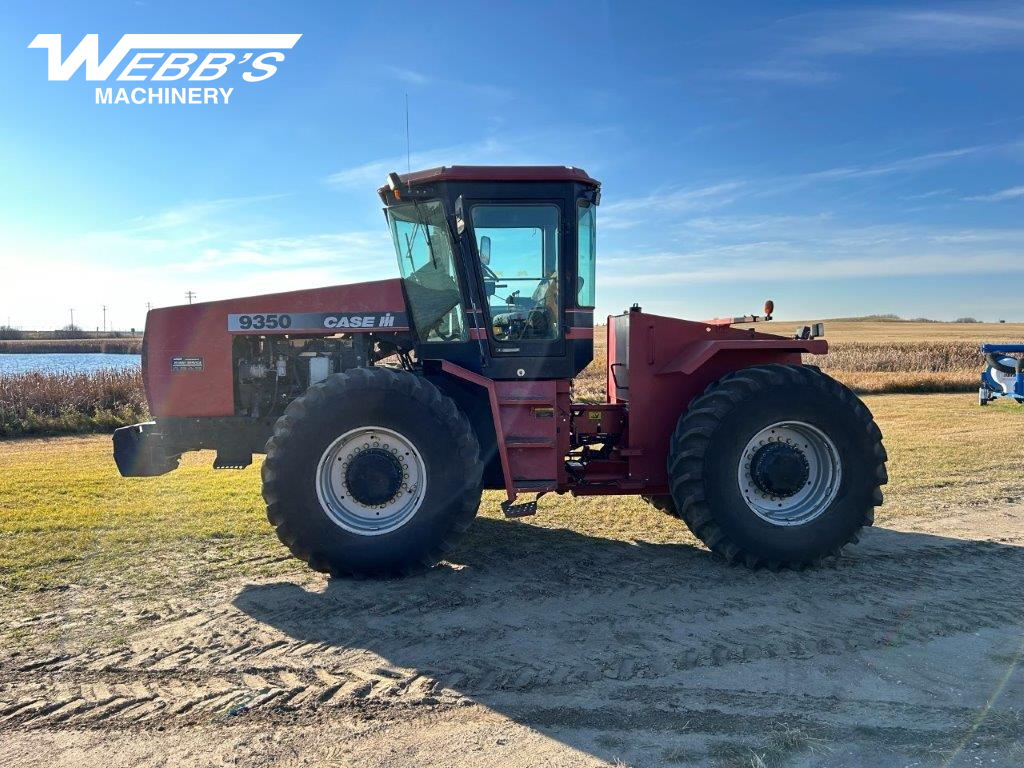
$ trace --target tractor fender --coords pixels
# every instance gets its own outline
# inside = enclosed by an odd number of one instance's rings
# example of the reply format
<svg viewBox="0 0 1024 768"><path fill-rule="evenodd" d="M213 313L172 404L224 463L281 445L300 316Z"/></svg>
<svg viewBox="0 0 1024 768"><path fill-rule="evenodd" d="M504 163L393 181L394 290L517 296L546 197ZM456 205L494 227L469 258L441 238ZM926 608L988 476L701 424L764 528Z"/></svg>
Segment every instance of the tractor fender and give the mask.
<svg viewBox="0 0 1024 768"><path fill-rule="evenodd" d="M505 444L505 435L500 415L500 409L497 392L494 381L464 368L445 359L441 364L441 370L450 376L481 388L486 392L490 410L498 455L502 472L502 477L506 492L510 500L514 500L516 495L507 448Z"/></svg>
<svg viewBox="0 0 1024 768"><path fill-rule="evenodd" d="M658 370L656 375L676 374L693 375L720 353L769 352L784 354L803 353L823 355L828 353L828 342L823 339L767 339L762 337L746 339L713 339L697 341L687 345L665 365Z"/></svg>

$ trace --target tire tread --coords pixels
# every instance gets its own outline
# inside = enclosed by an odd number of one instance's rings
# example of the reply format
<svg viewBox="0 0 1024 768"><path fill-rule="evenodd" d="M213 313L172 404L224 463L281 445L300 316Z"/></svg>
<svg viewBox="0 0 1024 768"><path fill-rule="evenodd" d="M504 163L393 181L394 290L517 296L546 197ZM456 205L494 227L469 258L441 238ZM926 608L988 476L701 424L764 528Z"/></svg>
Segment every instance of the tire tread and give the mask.
<svg viewBox="0 0 1024 768"><path fill-rule="evenodd" d="M337 576L359 576L386 577L407 576L433 567L451 552L476 515L482 496L480 449L475 433L466 415L433 384L419 376L391 368L376 367L353 369L327 377L290 403L275 425L273 434L267 444L266 458L262 468L263 496L267 506L267 516L279 539L294 555L315 570ZM464 485L455 495L456 501L449 517L449 527L417 561L366 569L334 561L315 549L314 543L299 535L279 499L288 495L287 481L281 464L287 452L302 439L303 428L308 420L318 419L323 409L340 398L353 397L359 390L388 391L396 397L415 401L422 412L433 414L450 433L453 456L458 456L465 466L463 471Z"/></svg>
<svg viewBox="0 0 1024 768"><path fill-rule="evenodd" d="M752 568L766 567L774 571L784 567L799 570L839 556L844 545L857 540L857 532L823 556L796 559L784 562L766 559L753 552L744 550L729 538L717 522L704 490L702 469L708 457L709 439L727 415L739 402L765 388L796 383L822 388L842 401L862 425L868 440L873 443L872 451L876 464L873 475L877 483L872 493L872 503L863 510L861 526L871 526L874 520L874 507L882 504L881 486L888 480L885 464L887 456L881 441L882 436L868 407L848 388L813 366L768 364L740 370L722 377L695 399L680 419L671 439L667 463L673 504L651 504L683 520L694 535L714 553L730 563L742 563Z"/></svg>

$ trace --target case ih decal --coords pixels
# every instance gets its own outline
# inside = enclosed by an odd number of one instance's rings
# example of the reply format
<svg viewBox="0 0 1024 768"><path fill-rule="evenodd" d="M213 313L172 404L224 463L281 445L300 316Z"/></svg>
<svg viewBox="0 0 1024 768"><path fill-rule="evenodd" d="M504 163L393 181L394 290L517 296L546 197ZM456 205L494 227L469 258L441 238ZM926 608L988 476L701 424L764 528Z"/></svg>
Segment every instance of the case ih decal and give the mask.
<svg viewBox="0 0 1024 768"><path fill-rule="evenodd" d="M363 331L379 329L400 330L409 328L405 312L367 312L357 313L345 312L323 313L296 312L294 313L262 313L228 314L228 331L234 333L319 333L327 329L333 331Z"/></svg>

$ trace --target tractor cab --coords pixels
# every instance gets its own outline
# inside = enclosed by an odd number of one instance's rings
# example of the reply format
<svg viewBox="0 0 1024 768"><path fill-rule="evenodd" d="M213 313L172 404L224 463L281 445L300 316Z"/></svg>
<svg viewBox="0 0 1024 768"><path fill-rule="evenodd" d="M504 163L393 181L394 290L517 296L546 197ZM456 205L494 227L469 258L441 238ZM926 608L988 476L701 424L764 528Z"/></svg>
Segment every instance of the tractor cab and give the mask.
<svg viewBox="0 0 1024 768"><path fill-rule="evenodd" d="M560 166L515 167L451 166L401 175L392 172L380 192L393 239L420 360L446 360L494 380L570 378L582 371L593 358L593 316L595 293L596 208L600 198L600 184L580 169Z"/></svg>

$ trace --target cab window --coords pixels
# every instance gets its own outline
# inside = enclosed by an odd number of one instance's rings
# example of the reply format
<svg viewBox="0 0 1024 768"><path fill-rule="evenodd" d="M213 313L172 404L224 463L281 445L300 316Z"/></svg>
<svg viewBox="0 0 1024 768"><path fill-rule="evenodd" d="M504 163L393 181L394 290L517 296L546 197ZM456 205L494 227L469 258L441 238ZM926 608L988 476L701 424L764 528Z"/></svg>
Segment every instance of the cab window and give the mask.
<svg viewBox="0 0 1024 768"><path fill-rule="evenodd" d="M554 205L479 205L472 208L471 217L488 305L491 333L496 341L549 340L558 338L560 333L559 312L559 208Z"/></svg>
<svg viewBox="0 0 1024 768"><path fill-rule="evenodd" d="M455 258L443 208L440 202L432 201L392 207L387 210L393 240L416 332L420 340L426 342L464 341L467 336L455 266Z"/></svg>

